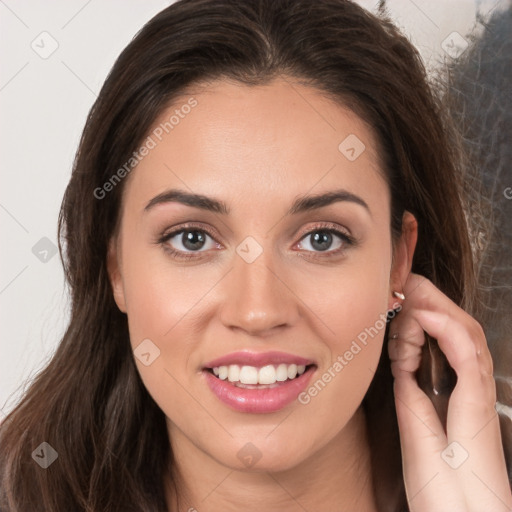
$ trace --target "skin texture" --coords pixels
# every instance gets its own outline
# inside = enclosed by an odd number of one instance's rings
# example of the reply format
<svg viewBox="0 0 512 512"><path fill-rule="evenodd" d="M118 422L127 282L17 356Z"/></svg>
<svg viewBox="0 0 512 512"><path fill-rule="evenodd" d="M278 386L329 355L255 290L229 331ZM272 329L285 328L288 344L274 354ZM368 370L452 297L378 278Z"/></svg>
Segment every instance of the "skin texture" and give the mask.
<svg viewBox="0 0 512 512"><path fill-rule="evenodd" d="M132 348L148 338L161 352L148 367L135 358L143 383L166 416L181 491L179 509L205 511L228 510L342 510L376 511L371 489L369 454L361 402L369 386L382 349L384 328L307 404L295 401L278 412L263 414L239 413L218 400L206 385L202 369L207 361L235 351L263 352L277 350L315 360L317 369L311 384L329 369L364 329L383 324L376 321L398 302L391 292L405 290L418 231L414 216L405 212L403 236L393 247L390 230L390 194L381 169L373 130L351 111L323 96L321 92L281 77L266 86L250 87L225 81L212 82L191 92L199 104L155 146L130 175L124 192L120 226L109 251L109 269L116 302L128 318ZM230 210L229 216L171 202L144 209L150 200L172 187L224 201ZM369 208L345 200L316 210L294 215L285 214L296 198L342 188L363 199ZM329 257L344 241L335 235L326 252L312 246L312 234L332 226L356 239L337 256ZM184 246L182 233L161 244L162 234L178 231L187 222L206 236L205 246L194 251ZM351 133L365 144L365 150L352 162L337 147ZM248 237L254 238L263 252L250 264L235 250ZM252 467L246 467L237 452L249 442L261 458ZM400 394L407 400L417 389L401 377ZM173 259L165 247L193 254L191 259ZM417 474L418 459L410 448L411 465L405 471ZM155 123L155 128L175 110L174 104ZM174 492L169 488L169 506L176 509ZM405 417L403 426L414 428L411 419ZM491 461L497 475L505 469ZM439 451L430 457L438 463ZM458 309L453 302L445 311Z"/></svg>

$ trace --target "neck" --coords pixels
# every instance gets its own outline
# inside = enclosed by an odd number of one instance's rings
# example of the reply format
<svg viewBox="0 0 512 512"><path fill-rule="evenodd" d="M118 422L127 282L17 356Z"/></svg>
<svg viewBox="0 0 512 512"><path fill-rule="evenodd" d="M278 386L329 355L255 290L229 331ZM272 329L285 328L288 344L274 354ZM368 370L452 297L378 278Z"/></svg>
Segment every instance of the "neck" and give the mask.
<svg viewBox="0 0 512 512"><path fill-rule="evenodd" d="M172 429L175 466L166 480L167 498L170 512L211 512L222 510L227 512L243 510L254 512L264 510L278 510L282 512L294 512L298 510L357 510L361 512L377 512L373 494L371 473L370 454L367 438L364 410L360 406L342 431L323 447L297 466L284 471L274 472L252 472L235 470L218 463L196 447L177 429ZM176 485L178 493L174 492L172 482Z"/></svg>

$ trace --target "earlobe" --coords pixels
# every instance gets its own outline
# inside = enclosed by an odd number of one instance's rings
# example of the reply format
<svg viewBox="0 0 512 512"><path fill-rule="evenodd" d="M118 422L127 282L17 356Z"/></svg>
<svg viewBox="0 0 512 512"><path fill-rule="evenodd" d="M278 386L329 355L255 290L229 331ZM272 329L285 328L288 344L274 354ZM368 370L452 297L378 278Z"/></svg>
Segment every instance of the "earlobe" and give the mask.
<svg viewBox="0 0 512 512"><path fill-rule="evenodd" d="M124 313L126 313L126 307L124 290L124 286L120 269L120 263L119 254L116 241L112 239L109 244L107 259L107 269L113 293L114 299L119 309Z"/></svg>
<svg viewBox="0 0 512 512"><path fill-rule="evenodd" d="M410 212L405 211L403 215L402 224L402 234L396 244L393 254L393 261L390 279L390 289L389 308L392 309L396 304L397 298L402 300L404 286L408 276L412 268L412 263L418 235L418 226L416 218Z"/></svg>

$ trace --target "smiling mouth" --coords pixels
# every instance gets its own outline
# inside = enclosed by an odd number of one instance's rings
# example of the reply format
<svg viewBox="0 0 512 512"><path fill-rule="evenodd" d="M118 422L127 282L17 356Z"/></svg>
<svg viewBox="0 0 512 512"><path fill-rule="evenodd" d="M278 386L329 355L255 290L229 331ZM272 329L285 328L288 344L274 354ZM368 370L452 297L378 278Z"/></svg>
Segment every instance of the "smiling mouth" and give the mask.
<svg viewBox="0 0 512 512"><path fill-rule="evenodd" d="M209 368L204 369L213 375L218 379L229 383L238 388L251 389L268 389L280 386L286 382L295 380L309 370L317 366L313 364L306 365L288 364L281 363L277 365L267 365L259 367L246 365L226 365Z"/></svg>

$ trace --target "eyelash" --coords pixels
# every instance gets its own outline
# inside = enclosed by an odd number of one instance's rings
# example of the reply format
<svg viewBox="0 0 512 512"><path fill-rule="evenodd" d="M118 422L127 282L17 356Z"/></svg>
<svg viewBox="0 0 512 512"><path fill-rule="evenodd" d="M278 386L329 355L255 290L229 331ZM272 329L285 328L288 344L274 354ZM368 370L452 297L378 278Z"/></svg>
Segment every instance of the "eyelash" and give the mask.
<svg viewBox="0 0 512 512"><path fill-rule="evenodd" d="M168 233L164 233L157 241L172 258L186 260L199 257L196 255L206 251L194 251L186 253L169 247L167 243L173 237L184 232L200 232L208 235L217 243L214 236L209 229L192 224L187 224ZM345 251L348 247L356 245L356 240L351 236L346 233L335 228L333 224L325 223L321 223L316 225L310 230L304 233L300 238L299 242L311 235L317 232L333 234L339 237L342 241L343 245L339 248L333 251L306 251L309 252L314 252L322 255L321 258L327 258L334 257Z"/></svg>

